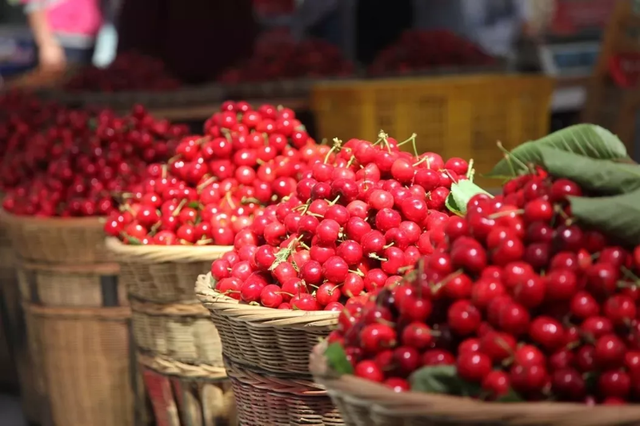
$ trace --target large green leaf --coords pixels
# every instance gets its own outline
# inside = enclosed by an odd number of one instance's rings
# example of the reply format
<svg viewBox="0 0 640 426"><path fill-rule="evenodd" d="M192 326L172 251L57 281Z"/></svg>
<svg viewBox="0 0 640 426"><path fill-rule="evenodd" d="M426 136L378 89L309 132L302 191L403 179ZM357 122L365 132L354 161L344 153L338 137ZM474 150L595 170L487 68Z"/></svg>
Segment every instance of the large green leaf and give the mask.
<svg viewBox="0 0 640 426"><path fill-rule="evenodd" d="M587 157L599 159L624 159L628 157L624 144L611 132L599 126L590 124L578 124L555 132L538 140L527 142L517 147L503 158L487 176L492 177L510 177L526 171L529 164L539 164L541 160L539 148L544 146L558 149L563 151L576 153Z"/></svg>
<svg viewBox="0 0 640 426"><path fill-rule="evenodd" d="M599 230L622 241L634 246L640 244L640 189L631 192L614 196L592 198L584 197L570 197L572 215L582 223Z"/></svg>
<svg viewBox="0 0 640 426"><path fill-rule="evenodd" d="M336 342L336 343L329 344L325 350L325 356L330 368L335 372L341 375L344 374L353 374L353 368L352 364L348 360L346 354L342 345Z"/></svg>
<svg viewBox="0 0 640 426"><path fill-rule="evenodd" d="M578 183L582 188L604 194L611 195L630 192L640 188L640 166L636 164L621 163L608 160L595 159L549 147L540 147L541 163L549 173L555 177L568 178Z"/></svg>
<svg viewBox="0 0 640 426"><path fill-rule="evenodd" d="M484 193L490 195L489 193L471 181L469 180L461 180L461 181L453 183L451 187L451 191L446 200L446 205L449 210L454 213L461 216L466 214L468 201L474 196L480 193Z"/></svg>
<svg viewBox="0 0 640 426"><path fill-rule="evenodd" d="M461 396L478 396L481 392L479 385L467 382L457 375L456 367L451 365L440 365L424 367L414 372L410 378L411 388L413 391Z"/></svg>

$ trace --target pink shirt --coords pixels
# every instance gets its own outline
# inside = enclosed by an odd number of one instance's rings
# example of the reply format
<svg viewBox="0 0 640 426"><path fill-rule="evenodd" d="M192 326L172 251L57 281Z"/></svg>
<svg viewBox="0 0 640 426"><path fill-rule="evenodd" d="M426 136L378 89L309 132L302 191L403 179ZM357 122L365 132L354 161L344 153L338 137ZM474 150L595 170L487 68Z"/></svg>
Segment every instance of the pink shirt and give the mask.
<svg viewBox="0 0 640 426"><path fill-rule="evenodd" d="M27 12L39 9L45 9L48 22L52 30L60 40L63 45L70 47L84 47L89 41L92 44L103 23L103 19L102 12L100 8L100 0L21 0L26 6Z"/></svg>

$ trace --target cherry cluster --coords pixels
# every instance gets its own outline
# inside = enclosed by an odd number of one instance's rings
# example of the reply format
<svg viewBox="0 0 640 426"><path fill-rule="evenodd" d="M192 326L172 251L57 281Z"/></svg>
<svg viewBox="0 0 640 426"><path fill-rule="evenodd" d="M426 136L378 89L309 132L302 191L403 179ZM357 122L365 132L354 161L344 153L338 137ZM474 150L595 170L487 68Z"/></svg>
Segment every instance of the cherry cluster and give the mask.
<svg viewBox="0 0 640 426"><path fill-rule="evenodd" d="M345 59L340 50L336 46L321 40L309 39L298 43L294 43L286 41L278 43L259 45L252 57L244 62L226 71L219 77L219 81L230 84L234 84L246 82L260 82L283 79L319 78L326 77L345 77L353 74L354 68L352 63Z"/></svg>
<svg viewBox="0 0 640 426"><path fill-rule="evenodd" d="M83 69L64 84L64 89L71 92L111 92L134 91L170 91L180 88L181 83L169 74L162 61L151 57L131 52L127 52L118 55L108 67L100 68L93 66Z"/></svg>
<svg viewBox="0 0 640 426"><path fill-rule="evenodd" d="M176 149L176 154L166 166L156 165L149 167L149 177L131 193L118 211L110 217L105 228L107 234L118 237L125 243L169 245L183 244L212 245L232 245L262 212L265 207L291 195L305 170L329 151L329 147L315 144L291 109L264 105L255 110L246 102L228 102L223 103L221 110L205 123L205 136L188 136L182 139Z"/></svg>
<svg viewBox="0 0 640 426"><path fill-rule="evenodd" d="M637 306L640 295L636 273L640 270L640 247L633 252L613 244L600 232L581 228L573 223L567 197L584 195L582 189L571 180L550 178L542 169L508 182L503 194L494 198L484 194L475 195L469 203L466 217L453 216L444 223L444 238L438 242L433 253L423 259L412 276L404 282L388 287L375 299L346 306L339 318L339 327L328 340L342 343L358 377L385 383L397 391L409 390L408 376L422 367L453 364L460 379L479 386L481 396L495 400L513 391L524 400L549 400L612 404L640 400L640 325Z"/></svg>
<svg viewBox="0 0 640 426"><path fill-rule="evenodd" d="M147 164L167 160L175 148L178 139L186 134L187 128L181 125L171 125L168 121L153 119L142 106L136 106L129 115L119 116L108 110L104 110L95 115L87 111L60 108L41 128L25 128L21 137L14 137L9 140L0 175L1 188L6 191L2 207L7 211L18 215L55 216L104 216L110 214L116 206L114 195L128 191L141 181L146 172Z"/></svg>
<svg viewBox="0 0 640 426"><path fill-rule="evenodd" d="M470 165L460 158L452 158L445 163L439 154L429 153L417 156L399 150L399 142L382 134L376 143L353 139L343 144L338 140L324 160L304 171L293 195L279 204L266 208L264 214L256 219L251 227L238 234L234 243L235 249L212 263L211 272L219 292L247 303L258 303L269 308L340 311L351 303L363 304L367 293L375 293L386 285L398 282L403 274L423 255L433 252L431 232L449 219L445 203L453 181L465 179ZM404 143L414 142L413 137Z"/></svg>
<svg viewBox="0 0 640 426"><path fill-rule="evenodd" d="M369 68L369 73L374 76L390 74L403 74L422 71L426 71L442 67L461 66L477 66L494 64L495 59L484 52L475 44L447 30L407 30L398 41L381 51Z"/></svg>
<svg viewBox="0 0 640 426"><path fill-rule="evenodd" d="M0 95L0 158L3 158L7 149L14 146L25 146L28 138L34 129L41 128L54 119L60 107L50 102L45 102L39 99L34 95L19 91L11 90Z"/></svg>

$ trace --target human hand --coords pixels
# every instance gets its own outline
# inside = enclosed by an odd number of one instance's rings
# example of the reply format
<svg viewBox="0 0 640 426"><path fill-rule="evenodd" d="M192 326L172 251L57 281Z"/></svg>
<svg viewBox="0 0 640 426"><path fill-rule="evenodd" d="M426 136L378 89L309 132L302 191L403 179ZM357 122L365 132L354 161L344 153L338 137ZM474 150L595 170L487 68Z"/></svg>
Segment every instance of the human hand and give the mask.
<svg viewBox="0 0 640 426"><path fill-rule="evenodd" d="M66 67L66 58L64 50L58 43L53 42L39 46L39 68L44 71L48 71L55 72L64 70Z"/></svg>

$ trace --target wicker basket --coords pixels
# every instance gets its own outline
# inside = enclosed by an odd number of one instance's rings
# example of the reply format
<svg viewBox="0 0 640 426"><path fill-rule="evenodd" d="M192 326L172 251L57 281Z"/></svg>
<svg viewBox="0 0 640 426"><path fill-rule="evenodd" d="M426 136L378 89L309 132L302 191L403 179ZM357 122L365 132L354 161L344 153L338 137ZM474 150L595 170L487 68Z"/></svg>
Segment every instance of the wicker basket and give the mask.
<svg viewBox="0 0 640 426"><path fill-rule="evenodd" d="M42 419L44 396L44 385L31 349L34 345L33 339L32 325L33 321L24 313L16 278L10 281L4 280L0 281L1 302L0 311L2 318L3 332L5 333L17 374L18 385L21 396L22 409L27 420L31 423L39 423Z"/></svg>
<svg viewBox="0 0 640 426"><path fill-rule="evenodd" d="M199 276L196 285L196 293L203 304L211 313L212 318L221 336L224 356L236 363L275 373L298 373L309 376L308 368L309 354L320 338L327 337L333 325L337 324L337 313L324 311L310 312L291 310L278 310L264 307L241 304L236 300L223 295L215 291L212 286L213 282L211 274Z"/></svg>
<svg viewBox="0 0 640 426"><path fill-rule="evenodd" d="M242 425L258 426L265 425L329 425L333 426L344 425L341 416L322 386L317 385L310 378L300 378L300 375L286 375L270 373L235 363L226 358L225 363L228 375L231 381L238 409L238 416Z"/></svg>
<svg viewBox="0 0 640 426"><path fill-rule="evenodd" d="M139 360L144 369L144 381L159 425L212 426L227 423L234 410L226 403L220 402L231 397L220 397L221 393L226 394L229 386L223 364L220 338L207 310L197 301L193 288L193 278L209 270L212 261L231 249L231 247L211 246L194 247L178 246L132 246L123 244L116 239L108 239L106 245L121 265L120 282L125 285L129 295L132 312L132 329Z"/></svg>
<svg viewBox="0 0 640 426"><path fill-rule="evenodd" d="M233 393L230 388L224 368L201 365L197 366L178 362L163 358L139 355L138 360L143 372L144 383L152 403L153 409L158 426L176 426L180 425L193 426L221 426L235 423L233 419L234 406Z"/></svg>
<svg viewBox="0 0 640 426"><path fill-rule="evenodd" d="M100 307L129 306L125 291L118 284L119 265L111 263L72 266L65 265L42 264L30 262L19 262L17 266L17 273L20 291L22 299L27 302L46 306L67 307Z"/></svg>
<svg viewBox="0 0 640 426"><path fill-rule="evenodd" d="M323 355L325 343L319 343L313 351L309 366L317 383L324 385L338 408L348 426L398 426L443 425L461 426L484 425L507 426L511 425L548 426L595 426L636 425L640 424L640 405L589 407L583 404L555 403L488 403L460 397L412 392L396 393L385 386L352 376L344 376L338 377L327 368L326 360Z"/></svg>
<svg viewBox="0 0 640 426"><path fill-rule="evenodd" d="M127 245L114 238L108 238L106 242L107 249L112 253L121 264L121 272L120 279L125 284L130 297L145 301L160 303L192 302L196 301L193 289L193 278L211 269L211 262L233 248L228 246L153 246Z"/></svg>
<svg viewBox="0 0 640 426"><path fill-rule="evenodd" d="M0 210L0 221L5 227L17 255L23 259L39 262L49 262L59 264L88 264L105 262L109 261L104 245L103 219L98 217L78 218L43 218L12 215Z"/></svg>
<svg viewBox="0 0 640 426"><path fill-rule="evenodd" d="M4 299L4 303L0 303L0 388L6 390L15 390L18 386L17 379L9 345L8 334L3 330L8 330L8 320L6 317L7 312L4 308L4 304L10 304L14 302ZM0 226L0 302L7 296L3 294L3 289L8 286L15 286L15 272L13 264L13 253L11 247L10 241L4 229Z"/></svg>
<svg viewBox="0 0 640 426"><path fill-rule="evenodd" d="M199 276L196 285L196 292L200 300L211 313L212 319L220 334L227 373L231 379L237 403L239 420L242 425L293 424L318 425L339 425L343 423L325 390L314 384L308 369L309 352L321 337L325 337L337 320L337 314L328 312L310 312L279 310L242 304L213 290L211 274Z"/></svg>
<svg viewBox="0 0 640 426"><path fill-rule="evenodd" d="M96 308L61 308L40 306L29 304L24 307L33 322L33 352L39 350L39 363L44 381L51 418L55 425L76 426L132 426L134 422L134 394L132 388L135 379L130 361L129 334L130 311L128 307Z"/></svg>

